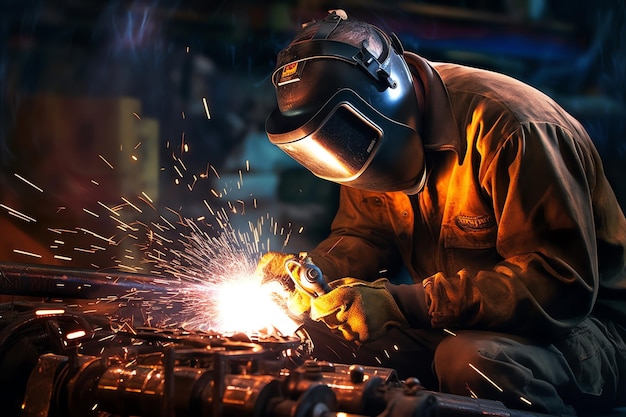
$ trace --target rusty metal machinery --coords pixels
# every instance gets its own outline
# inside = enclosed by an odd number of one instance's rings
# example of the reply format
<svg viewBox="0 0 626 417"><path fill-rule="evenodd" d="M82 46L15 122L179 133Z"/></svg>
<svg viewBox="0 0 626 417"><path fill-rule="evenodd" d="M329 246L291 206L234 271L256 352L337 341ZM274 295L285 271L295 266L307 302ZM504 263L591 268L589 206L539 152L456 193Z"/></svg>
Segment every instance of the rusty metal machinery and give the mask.
<svg viewBox="0 0 626 417"><path fill-rule="evenodd" d="M226 336L215 332L135 326L113 322L110 315L80 311L70 305L22 301L0 304L0 408L4 417L32 417L289 417L378 416L383 417L486 416L537 417L538 414L508 409L496 401L474 399L424 390L415 377L401 382L393 369L319 361L308 357L306 335L252 337L240 334ZM13 265L5 270L0 287L3 293L25 295L34 275L55 282L74 282L77 275L70 271L31 269ZM103 294L139 284L153 286L149 277L118 276L111 288L101 288ZM82 289L54 285L44 284L73 296L83 293ZM111 278L95 276L91 288L106 284Z"/></svg>

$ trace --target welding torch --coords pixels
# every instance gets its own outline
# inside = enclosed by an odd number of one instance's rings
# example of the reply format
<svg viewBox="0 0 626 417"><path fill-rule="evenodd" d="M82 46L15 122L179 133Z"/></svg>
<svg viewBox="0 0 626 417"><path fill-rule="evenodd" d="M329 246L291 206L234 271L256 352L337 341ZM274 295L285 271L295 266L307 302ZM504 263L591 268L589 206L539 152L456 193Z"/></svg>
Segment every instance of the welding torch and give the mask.
<svg viewBox="0 0 626 417"><path fill-rule="evenodd" d="M319 267L315 265L306 252L301 252L297 258L288 259L285 263L285 267L288 274L298 289L312 298L315 298L331 291L330 287L323 278L323 274Z"/></svg>

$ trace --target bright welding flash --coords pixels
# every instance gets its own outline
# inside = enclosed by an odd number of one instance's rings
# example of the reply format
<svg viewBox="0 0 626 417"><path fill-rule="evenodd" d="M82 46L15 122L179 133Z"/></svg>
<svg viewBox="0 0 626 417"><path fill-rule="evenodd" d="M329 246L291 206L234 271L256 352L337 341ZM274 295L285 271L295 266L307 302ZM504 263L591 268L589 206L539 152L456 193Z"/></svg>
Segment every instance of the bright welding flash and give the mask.
<svg viewBox="0 0 626 417"><path fill-rule="evenodd" d="M220 284L217 293L219 326L223 332L243 332L247 334L266 332L273 334L277 331L283 335L294 335L300 325L289 317L282 306L277 301L277 296L285 292L278 282L261 283L259 277L249 276L240 276L226 280Z"/></svg>

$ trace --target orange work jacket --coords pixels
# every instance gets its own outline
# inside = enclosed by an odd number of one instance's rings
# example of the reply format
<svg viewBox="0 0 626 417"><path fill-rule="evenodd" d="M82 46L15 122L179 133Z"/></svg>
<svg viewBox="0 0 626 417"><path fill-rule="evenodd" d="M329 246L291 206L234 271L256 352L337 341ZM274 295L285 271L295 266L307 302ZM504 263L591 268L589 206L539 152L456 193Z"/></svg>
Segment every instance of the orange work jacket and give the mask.
<svg viewBox="0 0 626 417"><path fill-rule="evenodd" d="M419 297L413 305L400 305L407 316L424 316L411 321L429 326L455 329L485 329L525 335L548 337L567 331L593 312L614 317L623 307L626 288L626 219L604 173L602 163L594 144L581 124L542 92L504 75L453 64L431 63L412 53L404 53L415 77L423 83L426 100L421 134L425 150L427 181L421 192L411 196L401 192L375 193L341 186L339 207L329 235L310 254L329 280L346 276L373 281L404 263L414 283L393 289Z"/></svg>

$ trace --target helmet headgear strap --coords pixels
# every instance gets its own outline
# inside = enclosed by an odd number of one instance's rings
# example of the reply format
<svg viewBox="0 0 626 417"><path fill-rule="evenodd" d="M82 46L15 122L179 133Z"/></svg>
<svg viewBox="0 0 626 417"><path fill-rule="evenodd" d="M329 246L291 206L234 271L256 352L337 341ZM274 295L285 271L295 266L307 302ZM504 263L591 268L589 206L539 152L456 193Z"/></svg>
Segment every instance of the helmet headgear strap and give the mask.
<svg viewBox="0 0 626 417"><path fill-rule="evenodd" d="M395 88L397 84L390 76L390 74L380 61L371 53L368 47L368 42L364 40L360 49L352 58L355 62L370 74L377 80L382 81L384 80L390 88Z"/></svg>
<svg viewBox="0 0 626 417"><path fill-rule="evenodd" d="M378 59L369 49L367 40L363 40L360 48L352 47L342 47L334 43L322 44L315 42L300 47L309 51L312 56L331 56L343 58L361 67L375 79L380 82L382 81L390 87L395 88L397 84L390 76L389 72ZM320 41L328 40L328 38L344 18L333 9L323 20L319 21L319 27L315 34L311 37L310 41ZM381 41L385 49L381 55L387 57L390 52L385 40L385 35L380 33ZM292 51L297 47L291 46Z"/></svg>
<svg viewBox="0 0 626 417"><path fill-rule="evenodd" d="M342 19L342 17L337 14L336 11L331 11L324 19L320 21L319 27L315 34L311 39L327 39L330 35L336 28L339 24Z"/></svg>

